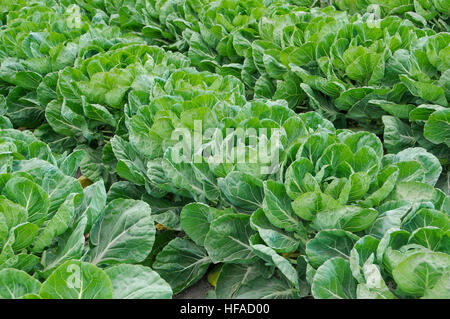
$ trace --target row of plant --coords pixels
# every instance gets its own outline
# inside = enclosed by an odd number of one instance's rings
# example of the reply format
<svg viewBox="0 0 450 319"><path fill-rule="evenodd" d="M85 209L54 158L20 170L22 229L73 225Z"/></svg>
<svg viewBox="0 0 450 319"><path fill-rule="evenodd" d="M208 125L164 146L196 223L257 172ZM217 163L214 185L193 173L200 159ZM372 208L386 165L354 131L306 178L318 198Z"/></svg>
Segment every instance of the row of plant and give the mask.
<svg viewBox="0 0 450 319"><path fill-rule="evenodd" d="M61 77L56 72L72 65L87 77L117 67L118 61L84 60L98 52L116 48L127 42L139 43L148 42L162 45L163 33L170 37L164 47L185 52L194 67L223 75L234 75L243 81L250 96L287 100L290 107L296 110L314 109L334 122L337 127L353 127L357 125L377 134L384 133L385 148L390 152L397 152L407 147L421 146L433 153L446 165L448 155L448 48L449 36L447 32L438 32L394 15L381 18L384 6L373 6L373 10L362 15L354 15L328 7L324 9L299 7L294 4L275 2L266 7L264 2L214 1L205 5L195 2L184 3L137 1L126 4L108 1L80 3L92 16L92 24L81 18L80 7L71 5L68 10L62 5L53 10L42 4L30 5L30 11L40 7L38 19L24 10L17 16L8 17L8 27L2 35L4 61L1 68L2 79L12 85L4 88L9 113L14 125L30 127L37 126L42 120L46 104L58 95L59 101L65 92L49 92L48 86L57 83ZM116 108L123 105L123 96L134 80L132 74L121 74L120 81L102 73L89 83L92 87L76 87L77 95L92 96L93 87L108 86L97 91L97 95L104 94L115 85L120 87L101 102L97 96L93 99L99 104ZM86 82L80 75L66 69L66 79ZM98 64L97 70L87 71L87 63ZM156 17L162 30L154 31ZM131 61L121 61L128 72ZM35 120L27 123L27 117L32 114ZM36 21L22 22L31 16ZM61 15L49 14L56 9ZM28 107L17 110L24 102ZM36 34L41 27L47 30ZM440 14L445 20L445 9Z"/></svg>
<svg viewBox="0 0 450 319"><path fill-rule="evenodd" d="M449 156L448 139L448 45L449 39L447 23L450 10L443 1L338 1L333 3L340 11L332 8L302 7L321 3L318 1L223 1L137 1L112 5L110 1L99 2L97 6L88 5L84 6L92 15L103 9L110 17L110 22L137 33L150 41L171 50L186 52L193 65L200 69L224 75L231 74L241 79L247 87L247 95L287 100L291 108L303 110L307 108L316 110L340 127L360 126L378 134L384 132L385 145L389 152L397 152L407 147L421 146L432 152L445 162Z"/></svg>
<svg viewBox="0 0 450 319"><path fill-rule="evenodd" d="M216 264L215 293L218 298L294 298L311 294L317 298L343 298L448 297L449 237L449 200L442 191L433 187L442 169L434 156L419 148L409 149L394 155L382 155L381 141L373 134L364 132L337 131L314 113L306 113L304 117L295 115L287 121L295 121L304 129L286 151L281 174L263 180L247 168L242 172L238 166L219 171L202 167L195 169L195 164L185 164L195 175L174 166L167 157L162 158L162 175L168 178L161 184L175 194L182 193L187 201L200 198L209 203L220 201L215 207L199 202L173 204L174 200L153 197L137 186L118 181L106 192L103 180L83 188L73 176L84 154L82 151L55 156L47 145L30 134L11 129L2 129L1 219L1 259L2 297L25 298L166 298L188 287L203 277L212 264ZM148 164L149 170L142 178L154 179L153 167ZM155 221L169 229L155 231ZM173 230L182 230L185 236L176 235Z"/></svg>

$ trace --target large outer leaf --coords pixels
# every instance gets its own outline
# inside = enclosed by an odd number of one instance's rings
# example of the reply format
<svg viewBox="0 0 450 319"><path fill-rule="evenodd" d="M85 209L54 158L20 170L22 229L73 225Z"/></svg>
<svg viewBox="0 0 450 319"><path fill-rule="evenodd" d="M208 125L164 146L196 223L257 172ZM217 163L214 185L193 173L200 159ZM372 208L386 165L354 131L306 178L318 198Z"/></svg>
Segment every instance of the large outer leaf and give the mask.
<svg viewBox="0 0 450 319"><path fill-rule="evenodd" d="M312 293L315 298L322 299L352 299L356 298L356 282L352 275L349 262L342 258L336 257L326 261L323 265L318 268L314 276L312 287Z"/></svg>
<svg viewBox="0 0 450 319"><path fill-rule="evenodd" d="M363 267L365 282L358 284L357 289L357 299L395 299L396 297L389 289L381 275L379 268L375 265L370 263L366 263Z"/></svg>
<svg viewBox="0 0 450 319"><path fill-rule="evenodd" d="M38 294L41 286L40 282L23 271L15 269L4 269L0 271L0 299L16 299L21 298L27 294Z"/></svg>
<svg viewBox="0 0 450 319"><path fill-rule="evenodd" d="M5 225L8 230L26 221L27 221L28 216L27 212L24 207L9 200L3 196L0 196L0 213L5 219Z"/></svg>
<svg viewBox="0 0 450 319"><path fill-rule="evenodd" d="M450 255L438 252L432 253L423 252L414 254L408 257L399 264L393 270L393 276L395 281L398 285L402 292L406 293L413 296L420 297L430 292L437 285L437 290L432 291L432 296L440 298L450 298L449 283L450 285L450 278L449 274L450 270Z"/></svg>
<svg viewBox="0 0 450 319"><path fill-rule="evenodd" d="M90 238L91 242L95 247L91 250L89 260L94 264L134 263L143 261L147 257L151 250L155 239L155 228L150 207L145 202L128 199L117 199L110 202L105 209L103 219L96 224L92 230Z"/></svg>
<svg viewBox="0 0 450 319"><path fill-rule="evenodd" d="M313 267L317 268L332 257L339 257L347 259L350 257L350 253L355 243L358 239L357 236L349 232L342 230L322 230L312 239L306 244L306 252L309 261Z"/></svg>
<svg viewBox="0 0 450 319"><path fill-rule="evenodd" d="M181 225L183 229L186 233L197 245L204 246L205 244L205 239L210 228L210 225L212 221L221 215L221 212L218 210L201 203L193 203L187 205L182 209L181 214Z"/></svg>
<svg viewBox="0 0 450 319"><path fill-rule="evenodd" d="M270 275L270 271L265 265L262 261L247 265L243 264L237 264L225 263L222 268L216 283L216 290L215 290L217 298L232 298L239 293L240 288L247 283L255 279L266 277L266 275Z"/></svg>
<svg viewBox="0 0 450 319"><path fill-rule="evenodd" d="M270 223L277 227L285 229L287 231L296 231L301 230L302 226L301 222L294 213L291 206L291 201L286 192L284 185L270 180L264 183L264 189L265 195L263 204L263 208L266 216Z"/></svg>
<svg viewBox="0 0 450 319"><path fill-rule="evenodd" d="M278 252L284 253L294 251L298 247L300 243L299 239L294 237L293 234L288 233L274 226L269 222L264 213L263 209L258 209L251 215L250 222L251 226L256 230L267 245L272 248Z"/></svg>
<svg viewBox="0 0 450 319"><path fill-rule="evenodd" d="M300 298L300 292L294 288L286 281L275 277L268 278L270 279L262 278L257 278L247 282L240 288L238 292L234 297L238 299L296 299Z"/></svg>
<svg viewBox="0 0 450 319"><path fill-rule="evenodd" d="M33 251L38 252L42 251L46 247L51 245L52 241L55 237L60 235L64 233L68 228L75 214L75 204L76 198L75 194L71 194L63 204L61 205L56 213L41 232L36 239L33 245Z"/></svg>
<svg viewBox="0 0 450 319"><path fill-rule="evenodd" d="M93 225L98 221L105 206L107 197L104 182L103 180L100 180L91 185L87 186L84 190L83 202L81 206L81 211L79 212L77 217L86 216L87 218L87 231L90 231Z"/></svg>

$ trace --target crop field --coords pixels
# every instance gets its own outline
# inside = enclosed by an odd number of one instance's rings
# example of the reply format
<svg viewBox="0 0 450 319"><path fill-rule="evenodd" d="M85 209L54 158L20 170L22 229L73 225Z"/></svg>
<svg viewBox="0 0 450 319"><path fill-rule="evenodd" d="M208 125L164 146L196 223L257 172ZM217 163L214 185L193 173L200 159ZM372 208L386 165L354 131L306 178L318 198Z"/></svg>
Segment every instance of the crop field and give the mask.
<svg viewBox="0 0 450 319"><path fill-rule="evenodd" d="M189 298L189 289L202 284L202 297L216 299L407 299L411 298L450 299L450 0L437 0L11 0L0 0L0 299L152 299Z"/></svg>

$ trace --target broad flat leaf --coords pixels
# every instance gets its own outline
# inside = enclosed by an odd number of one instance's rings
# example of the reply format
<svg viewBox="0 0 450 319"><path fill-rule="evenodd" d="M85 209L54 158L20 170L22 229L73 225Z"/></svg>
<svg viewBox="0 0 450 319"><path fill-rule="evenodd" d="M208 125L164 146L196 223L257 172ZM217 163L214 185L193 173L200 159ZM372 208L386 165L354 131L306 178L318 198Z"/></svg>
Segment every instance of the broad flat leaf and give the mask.
<svg viewBox="0 0 450 319"><path fill-rule="evenodd" d="M286 172L285 182L286 188L286 192L292 200L294 200L305 192L315 190L314 183L313 186L314 189L310 189L309 185L304 180L306 173L314 174L314 168L310 160L306 158L300 158L293 162L289 167Z"/></svg>
<svg viewBox="0 0 450 319"><path fill-rule="evenodd" d="M264 195L262 184L260 180L248 174L236 171L233 171L223 178L218 179L218 185L230 203L241 209L248 211L253 211L258 208L261 207Z"/></svg>
<svg viewBox="0 0 450 319"><path fill-rule="evenodd" d="M9 234L9 236L3 241L5 241L3 244L2 249L0 252L0 265L4 264L5 262L11 258L13 258L15 254L14 253L12 246L15 240L14 233L12 230Z"/></svg>
<svg viewBox="0 0 450 319"><path fill-rule="evenodd" d="M38 126L43 121L45 108L40 104L34 91L29 91L20 87L16 87L11 90L7 96L6 102L8 109L8 117L12 123L16 127L21 127L34 128Z"/></svg>
<svg viewBox="0 0 450 319"><path fill-rule="evenodd" d="M107 196L107 200L106 198L107 203L115 199L121 198L128 199L133 199L137 200L142 198L142 193L146 191L130 182L126 181L119 181L112 184L108 191Z"/></svg>
<svg viewBox="0 0 450 319"><path fill-rule="evenodd" d="M274 276L268 279L264 278L257 278L244 283L238 291L234 296L234 298L239 299L300 299L300 291L294 288L285 280L276 278Z"/></svg>
<svg viewBox="0 0 450 319"><path fill-rule="evenodd" d="M20 177L16 177L9 180L6 184L2 192L9 199L23 206L28 211L28 220L31 222L36 222L45 217L49 206L49 201L47 193L38 185L26 178Z"/></svg>
<svg viewBox="0 0 450 319"><path fill-rule="evenodd" d="M369 147L374 150L378 158L381 158L383 155L383 145L379 138L375 134L363 131L350 134L346 136L344 134L343 142L348 146L349 146L353 153L355 154L362 149Z"/></svg>
<svg viewBox="0 0 450 319"><path fill-rule="evenodd" d="M157 256L155 261L152 266L153 269L160 274L163 279L170 284L174 293L177 293L192 285L203 277L211 263L211 259L203 248L198 246L193 242L187 239L176 238L168 243Z"/></svg>
<svg viewBox="0 0 450 319"><path fill-rule="evenodd" d="M410 104L397 104L390 101L380 100L371 100L367 102L378 106L393 116L402 119L409 119L409 115L411 111L415 108L415 106Z"/></svg>
<svg viewBox="0 0 450 319"><path fill-rule="evenodd" d="M38 294L41 286L40 282L23 271L15 269L4 269L0 271L0 299L18 299L23 297L28 294Z"/></svg>
<svg viewBox="0 0 450 319"><path fill-rule="evenodd" d="M14 230L15 241L12 247L14 251L19 251L29 246L34 240L38 232L39 228L37 225L30 223L24 223L20 225L15 227Z"/></svg>
<svg viewBox="0 0 450 319"><path fill-rule="evenodd" d="M298 275L296 270L288 260L278 254L271 248L261 244L256 244L251 246L257 256L261 258L269 264L275 266L286 278L295 288L299 289L299 280Z"/></svg>
<svg viewBox="0 0 450 319"><path fill-rule="evenodd" d="M28 173L32 175L36 183L40 185L49 196L50 204L48 211L49 214L55 212L60 205L64 202L71 193L82 193L82 188L77 179L68 176L64 174L55 166L46 161L34 158L34 159L18 161L15 165L15 170Z"/></svg>
<svg viewBox="0 0 450 319"><path fill-rule="evenodd" d="M219 276L216 283L216 288L215 290L217 298L234 298L235 294L239 294L240 288L248 282L254 279L262 278L270 275L270 271L265 265L262 261L251 264L246 265L240 264L225 263L221 269Z"/></svg>
<svg viewBox="0 0 450 319"><path fill-rule="evenodd" d="M0 215L0 247L3 246L4 243L7 242L9 235L9 231L10 233L8 226L6 222L6 217L5 219L4 215Z"/></svg>
<svg viewBox="0 0 450 319"><path fill-rule="evenodd" d="M39 294L43 299L108 299L113 298L111 282L106 273L92 264L74 260L70 260L59 266L47 279L42 285Z"/></svg>
<svg viewBox="0 0 450 319"><path fill-rule="evenodd" d="M358 284L356 293L358 299L396 299L396 296L390 291L382 277L379 268L375 265L371 263L366 263L363 267L363 273L365 279L363 283Z"/></svg>
<svg viewBox="0 0 450 319"><path fill-rule="evenodd" d="M408 244L417 244L427 248L433 251L440 251L446 253L450 253L450 233L443 230L437 227L430 226L426 226L417 229L412 232L411 236L408 241Z"/></svg>
<svg viewBox="0 0 450 319"><path fill-rule="evenodd" d="M444 231L448 231L450 228L450 217L444 212L428 208L421 208L408 215L402 222L402 228L410 232L412 232L417 229L428 226L433 226L441 229Z"/></svg>
<svg viewBox="0 0 450 319"><path fill-rule="evenodd" d="M116 126L116 121L113 116L108 110L107 108L102 105L98 104L94 104L88 103L83 99L83 104L82 102L84 114L87 118L101 122L107 124L111 126Z"/></svg>
<svg viewBox="0 0 450 319"><path fill-rule="evenodd" d="M160 277L158 273L147 267L139 265L121 264L122 265L113 266L105 270L106 273L111 281L113 294L113 298L118 299L170 299L172 295L172 288Z"/></svg>
<svg viewBox="0 0 450 319"><path fill-rule="evenodd" d="M251 228L249 222L250 216L243 214L227 214L216 219L211 223L210 230L207 235L205 241L205 247L211 259L214 263L221 262L250 263L254 261L256 257L250 246L249 239L254 232Z"/></svg>
<svg viewBox="0 0 450 319"><path fill-rule="evenodd" d="M301 230L302 226L301 222L294 213L291 206L291 201L286 192L284 185L270 180L264 183L264 191L265 195L263 204L263 208L266 216L270 223L277 227L285 229L287 231L296 231Z"/></svg>
<svg viewBox="0 0 450 319"><path fill-rule="evenodd" d="M406 231L396 228L392 228L387 231L384 236L380 241L377 248L376 257L377 263L383 265L385 270L391 273L393 265L388 261L387 257L387 253L389 250L402 248L401 247L406 244L411 234Z"/></svg>
<svg viewBox="0 0 450 319"><path fill-rule="evenodd" d="M315 299L356 299L356 282L351 273L349 262L341 257L336 257L328 260L318 268L314 276L312 287L312 293Z"/></svg>
<svg viewBox="0 0 450 319"><path fill-rule="evenodd" d="M423 99L440 105L447 106L448 103L443 88L440 87L431 83L423 82L419 81L415 81L405 75L400 75L399 77L402 82L408 89L412 95L419 97Z"/></svg>
<svg viewBox="0 0 450 319"><path fill-rule="evenodd" d="M351 251L358 238L357 236L349 232L342 230L322 230L312 239L306 244L306 254L311 265L315 268L317 268L330 258L337 257L348 259Z"/></svg>
<svg viewBox="0 0 450 319"><path fill-rule="evenodd" d="M273 226L268 220L265 215L263 209L258 209L251 215L250 222L251 226L256 230L267 245L275 250L275 251L284 253L294 251L299 246L300 242L299 238L295 238L293 234L283 231L283 230Z"/></svg>
<svg viewBox="0 0 450 319"><path fill-rule="evenodd" d="M433 104L422 104L420 105L410 112L409 116L409 120L412 121L427 121L431 114L436 111L446 109L442 106Z"/></svg>
<svg viewBox="0 0 450 319"><path fill-rule="evenodd" d="M91 243L95 246L90 253L89 260L94 264L136 263L141 262L147 257L151 250L155 239L155 228L150 207L145 202L128 199L117 199L110 202L105 209L103 217L94 227L91 232L90 239Z"/></svg>
<svg viewBox="0 0 450 319"><path fill-rule="evenodd" d="M379 238L382 238L387 231L392 228L399 228L402 223L402 218L407 214L411 207L411 206L408 202L400 201L391 201L381 206L377 209L380 213L375 221L366 231L369 234Z"/></svg>
<svg viewBox="0 0 450 319"><path fill-rule="evenodd" d="M45 116L48 122L54 131L62 135L69 136L73 136L79 139L83 140L91 134L88 129L86 119L78 114L70 110L71 117L64 117L63 115L64 109L69 110L69 107L66 106L66 101L65 99L62 101L58 100L54 100L50 102L47 106L45 110Z"/></svg>
<svg viewBox="0 0 450 319"><path fill-rule="evenodd" d="M365 53L363 49L363 51L355 56L356 59L350 59L351 63L347 65L345 71L347 76L352 79L362 84L370 84L368 85L378 84L384 76L384 61L382 55L375 53L366 51ZM346 55L346 54L350 49L344 52L344 60Z"/></svg>
<svg viewBox="0 0 450 319"><path fill-rule="evenodd" d="M70 176L75 176L76 173L79 167L80 163L82 159L85 155L85 152L82 150L77 150L73 152L63 160L59 166L62 172L67 175Z"/></svg>
<svg viewBox="0 0 450 319"><path fill-rule="evenodd" d="M440 202L442 194L436 189L428 184L417 182L411 181L413 182L401 182L397 184L395 190L390 194L389 199L394 200L407 200L413 203L414 202L429 201L435 203Z"/></svg>
<svg viewBox="0 0 450 319"><path fill-rule="evenodd" d="M363 207L376 207L391 194L395 187L399 176L399 171L398 167L387 166L378 174L377 179L377 189L371 194L361 203Z"/></svg>
<svg viewBox="0 0 450 319"><path fill-rule="evenodd" d="M316 215L312 224L312 227L319 230L326 229L341 229L352 232L356 232L361 231L369 227L374 222L378 215L378 212L372 208L363 208L356 206L349 205L343 207L320 211Z"/></svg>
<svg viewBox="0 0 450 319"><path fill-rule="evenodd" d="M16 255L15 255L8 259L2 264L0 265L0 269L11 268L12 268L24 271L28 273L32 273L36 270L37 270L40 264L40 259L38 256L25 253L21 253Z"/></svg>
<svg viewBox="0 0 450 319"><path fill-rule="evenodd" d="M393 159L393 163L399 163L409 161L416 161L420 163L425 169L425 179L422 181L433 186L436 184L442 171L441 163L439 162L438 158L424 149L420 147L406 149L396 154Z"/></svg>
<svg viewBox="0 0 450 319"><path fill-rule="evenodd" d="M318 191L314 192L308 192L304 193L296 198L292 203L292 207L295 213L303 219L308 221L312 221L316 219L318 213L322 212L327 213L329 211L336 210L342 208L338 201L337 201L329 195Z"/></svg>
<svg viewBox="0 0 450 319"><path fill-rule="evenodd" d="M448 254L437 252L420 252L412 255L403 260L398 266L393 269L393 276L395 281L398 285L402 292L406 293L413 296L418 297L424 296L428 290L432 290L437 284L440 289L439 291L433 291L433 295L436 297L445 298L449 297L448 285L450 281L448 276L450 261L450 257ZM439 284L441 280L447 283L443 285Z"/></svg>
<svg viewBox="0 0 450 319"><path fill-rule="evenodd" d="M141 158L137 156L137 152L131 144L121 138L116 134L112 140L111 138L111 144L114 154L118 161L116 170L118 175L125 179L130 181L137 185L144 185L145 183L144 177L146 170L145 166Z"/></svg>
<svg viewBox="0 0 450 319"><path fill-rule="evenodd" d="M180 216L181 218L181 224L182 228L186 233L197 245L204 246L205 244L205 239L210 228L211 222L221 215L221 211L201 203L194 203L186 205L182 210Z"/></svg>

